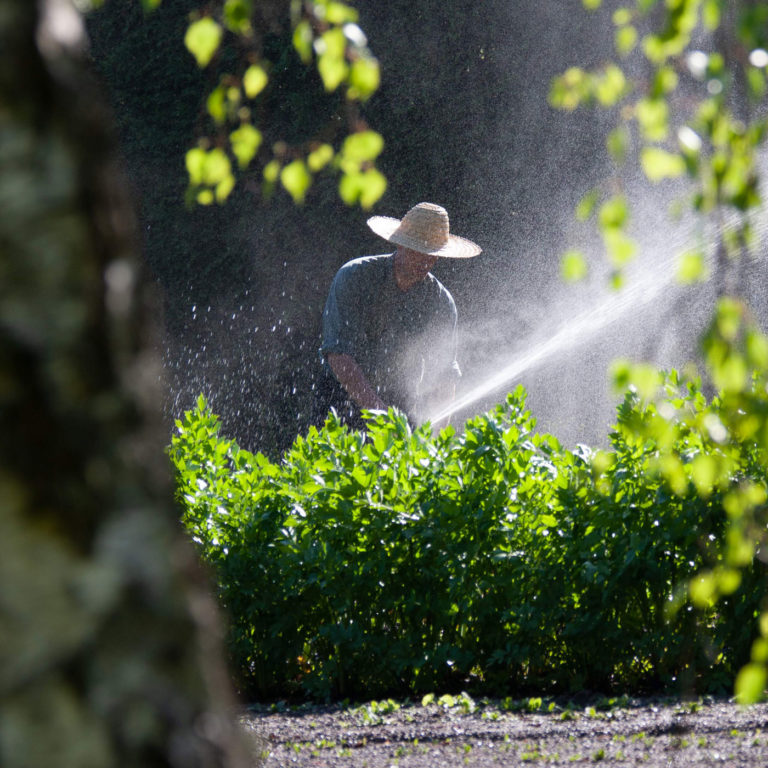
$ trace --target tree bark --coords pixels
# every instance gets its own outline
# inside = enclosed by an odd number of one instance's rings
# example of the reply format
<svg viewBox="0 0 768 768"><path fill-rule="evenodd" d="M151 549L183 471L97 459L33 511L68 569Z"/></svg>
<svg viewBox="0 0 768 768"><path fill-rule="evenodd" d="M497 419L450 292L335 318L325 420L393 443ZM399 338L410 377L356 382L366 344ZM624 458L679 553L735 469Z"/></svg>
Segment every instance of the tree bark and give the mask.
<svg viewBox="0 0 768 768"><path fill-rule="evenodd" d="M155 311L138 258L134 213L115 155L103 104L83 65L84 39L81 20L67 0L5 0L0 15L0 300L0 704L0 764L7 768L55 765L59 768L126 766L236 766L249 764L234 719L235 703L222 660L219 623L207 586L176 519L163 446L167 439L161 423Z"/></svg>

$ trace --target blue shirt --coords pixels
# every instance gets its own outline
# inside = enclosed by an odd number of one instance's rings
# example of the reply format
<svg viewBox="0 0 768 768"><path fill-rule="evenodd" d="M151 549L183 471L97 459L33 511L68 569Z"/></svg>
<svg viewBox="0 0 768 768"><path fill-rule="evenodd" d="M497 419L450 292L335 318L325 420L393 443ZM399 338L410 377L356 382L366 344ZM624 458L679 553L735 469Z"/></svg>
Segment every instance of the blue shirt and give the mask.
<svg viewBox="0 0 768 768"><path fill-rule="evenodd" d="M419 405L434 387L460 377L460 370L456 360L457 338L457 310L451 294L431 273L406 291L400 289L395 281L393 254L357 258L342 266L333 280L323 313L321 354L342 353L353 357L385 403L396 406L410 415L422 416Z"/></svg>

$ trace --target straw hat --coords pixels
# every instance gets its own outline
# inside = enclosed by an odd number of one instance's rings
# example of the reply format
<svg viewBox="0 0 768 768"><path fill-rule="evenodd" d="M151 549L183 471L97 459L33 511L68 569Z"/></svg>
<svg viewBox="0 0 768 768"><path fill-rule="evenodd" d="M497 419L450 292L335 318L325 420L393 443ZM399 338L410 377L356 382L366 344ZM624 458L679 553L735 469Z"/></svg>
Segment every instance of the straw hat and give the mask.
<svg viewBox="0 0 768 768"><path fill-rule="evenodd" d="M368 219L367 224L375 233L388 241L422 253L452 258L469 258L478 255L482 249L471 241L449 233L449 219L446 210L438 205L422 202L411 208L401 220L392 217L375 216Z"/></svg>

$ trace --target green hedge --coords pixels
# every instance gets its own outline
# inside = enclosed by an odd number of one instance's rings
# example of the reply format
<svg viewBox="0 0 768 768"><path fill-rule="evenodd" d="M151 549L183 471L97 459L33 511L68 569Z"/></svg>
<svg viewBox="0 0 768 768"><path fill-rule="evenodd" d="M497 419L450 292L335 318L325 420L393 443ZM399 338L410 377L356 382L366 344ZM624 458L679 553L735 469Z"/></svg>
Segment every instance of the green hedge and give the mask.
<svg viewBox="0 0 768 768"><path fill-rule="evenodd" d="M579 690L644 692L679 687L725 690L748 658L763 591L763 568L756 559L727 597L695 610L687 599L686 585L697 572L718 566L726 523L720 487L702 495L690 475L673 493L658 465L656 441L638 437L637 425L654 409L629 394L620 409L610 451L566 450L551 435L537 434L520 388L503 405L468 422L461 434L448 429L434 438L427 427L412 431L404 417L395 411L371 417L367 432L348 431L331 413L323 428L298 439L278 464L248 452L220 435L217 420L203 399L178 422L170 453L176 469L184 523L215 574L221 599L230 617L230 651L241 689L251 699L300 695L316 698L367 697L464 689L487 694L560 693ZM687 428L676 433L674 447L685 468L711 444ZM712 408L695 389L687 388L674 402L701 416ZM746 471L758 476L764 470L757 465L733 469L733 482Z"/></svg>

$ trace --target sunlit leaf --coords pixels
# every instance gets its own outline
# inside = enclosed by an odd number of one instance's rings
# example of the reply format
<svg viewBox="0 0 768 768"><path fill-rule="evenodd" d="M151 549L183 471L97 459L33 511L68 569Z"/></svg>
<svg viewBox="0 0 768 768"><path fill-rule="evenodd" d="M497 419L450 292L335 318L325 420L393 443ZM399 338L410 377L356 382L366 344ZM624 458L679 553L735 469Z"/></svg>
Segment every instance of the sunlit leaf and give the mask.
<svg viewBox="0 0 768 768"><path fill-rule="evenodd" d="M580 221L586 221L592 214L595 208L599 194L598 190L591 190L580 200L576 208L575 214L577 219Z"/></svg>
<svg viewBox="0 0 768 768"><path fill-rule="evenodd" d="M634 49L637 44L638 38L638 32L634 26L629 25L622 27L615 32L615 47L620 56L626 56Z"/></svg>
<svg viewBox="0 0 768 768"><path fill-rule="evenodd" d="M251 31L251 25L250 20L253 9L251 0L226 0L223 10L223 13L226 26L235 33L246 34Z"/></svg>
<svg viewBox="0 0 768 768"><path fill-rule="evenodd" d="M595 88L595 96L600 103L604 106L611 106L617 103L625 93L627 86L626 78L623 72L618 66L612 64L608 66L597 80Z"/></svg>
<svg viewBox="0 0 768 768"><path fill-rule="evenodd" d="M630 135L629 131L625 125L621 125L609 133L606 143L607 148L611 156L617 164L622 164L625 160L630 140Z"/></svg>
<svg viewBox="0 0 768 768"><path fill-rule="evenodd" d="M677 271L677 277L680 282L684 284L691 284L704 281L708 278L706 264L703 254L697 251L687 251L679 256Z"/></svg>
<svg viewBox="0 0 768 768"><path fill-rule="evenodd" d="M370 169L364 172L351 172L342 174L339 184L339 193L343 201L348 205L360 204L364 209L368 209L379 200L386 190L386 179L377 169Z"/></svg>
<svg viewBox="0 0 768 768"><path fill-rule="evenodd" d="M666 453L659 458L659 468L662 476L667 482L674 493L679 496L684 496L688 488L688 482L683 465L678 456L673 453Z"/></svg>
<svg viewBox="0 0 768 768"><path fill-rule="evenodd" d="M361 206L364 210L368 210L382 197L386 190L387 186L387 182L386 178L381 172L374 168L368 168L362 175L361 189L359 201Z"/></svg>
<svg viewBox="0 0 768 768"><path fill-rule="evenodd" d="M185 162L190 181L195 186L202 184L204 178L206 158L207 154L204 149L197 147L187 151L185 158Z"/></svg>
<svg viewBox="0 0 768 768"><path fill-rule="evenodd" d="M635 113L641 128L643 136L647 141L660 141L666 138L668 134L668 119L669 109L666 100L662 98L657 98L653 99L642 99L635 105Z"/></svg>
<svg viewBox="0 0 768 768"><path fill-rule="evenodd" d="M215 148L207 152L204 165L203 183L213 186L218 184L231 176L231 164L228 156L221 148Z"/></svg>
<svg viewBox="0 0 768 768"><path fill-rule="evenodd" d="M745 360L740 355L732 355L713 367L712 374L713 379L717 388L725 392L739 392L743 390L747 382L748 372Z"/></svg>
<svg viewBox="0 0 768 768"><path fill-rule="evenodd" d="M618 267L624 266L634 258L637 252L637 244L623 230L615 228L609 228L603 231L603 237L607 252L610 259L613 264Z"/></svg>
<svg viewBox="0 0 768 768"><path fill-rule="evenodd" d="M705 26L708 30L712 31L718 28L720 24L721 14L721 0L704 0L702 11L702 19Z"/></svg>
<svg viewBox="0 0 768 768"><path fill-rule="evenodd" d="M347 41L342 29L338 28L333 28L324 32L320 37L315 40L314 45L316 52L319 56L326 56L337 59L343 59L346 51Z"/></svg>
<svg viewBox="0 0 768 768"><path fill-rule="evenodd" d="M215 187L215 197L217 202L221 203L225 201L235 186L235 179L231 172L220 180Z"/></svg>
<svg viewBox="0 0 768 768"><path fill-rule="evenodd" d="M324 86L327 91L331 92L337 89L347 76L348 70L348 66L342 57L329 54L324 54L319 57L317 65L319 73L322 79Z"/></svg>
<svg viewBox="0 0 768 768"><path fill-rule="evenodd" d="M743 705L747 705L755 703L760 700L766 687L766 683L768 679L765 665L756 663L749 663L740 670L736 678L735 685L735 697L738 702Z"/></svg>
<svg viewBox="0 0 768 768"><path fill-rule="evenodd" d="M598 217L601 229L614 228L621 228L626 224L628 217L628 208L626 198L622 195L615 195L606 201L600 208Z"/></svg>
<svg viewBox="0 0 768 768"><path fill-rule="evenodd" d="M678 154L671 153L656 147L646 147L642 149L641 158L641 163L645 174L649 180L656 182L669 178L675 178L684 175L686 171L686 165L684 159Z"/></svg>
<svg viewBox="0 0 768 768"><path fill-rule="evenodd" d="M342 147L342 153L345 158L359 164L368 161L372 161L382 152L384 145L384 141L381 135L375 131L367 130L351 134L345 138Z"/></svg>
<svg viewBox="0 0 768 768"><path fill-rule="evenodd" d="M358 19L358 13L355 9L343 3L331 1L326 4L325 9L325 20L331 24L340 25L349 22L356 22Z"/></svg>
<svg viewBox="0 0 768 768"><path fill-rule="evenodd" d="M349 89L348 94L351 98L355 98L365 101L370 95L376 91L380 83L380 71L378 61L371 58L359 58L353 62L349 74Z"/></svg>
<svg viewBox="0 0 768 768"><path fill-rule="evenodd" d="M276 182L279 176L281 167L281 163L275 159L266 164L263 170L263 176L266 181L270 183Z"/></svg>
<svg viewBox="0 0 768 768"><path fill-rule="evenodd" d="M285 166L280 173L280 181L284 188L289 192L295 203L300 204L304 202L306 193L312 182L312 177L308 170L304 161L298 158Z"/></svg>
<svg viewBox="0 0 768 768"><path fill-rule="evenodd" d="M561 275L565 282L575 282L584 279L588 273L588 267L586 259L581 251L571 250L564 254L561 261Z"/></svg>
<svg viewBox="0 0 768 768"><path fill-rule="evenodd" d="M755 330L751 330L746 334L745 341L745 350L750 367L761 372L768 370L768 338L760 332Z"/></svg>
<svg viewBox="0 0 768 768"><path fill-rule="evenodd" d="M222 35L222 27L210 17L205 17L192 23L186 31L184 41L187 48L193 55L201 68L207 66L218 49Z"/></svg>
<svg viewBox="0 0 768 768"><path fill-rule="evenodd" d="M312 59L312 52L313 36L312 29L309 22L305 19L298 23L293 32L292 41L294 47L304 64L309 64Z"/></svg>
<svg viewBox="0 0 768 768"><path fill-rule="evenodd" d="M696 456L691 464L691 476L698 492L701 496L706 497L710 495L715 482L717 471L716 463L713 457L708 454L700 454Z"/></svg>
<svg viewBox="0 0 768 768"><path fill-rule="evenodd" d="M693 605L699 608L707 608L712 605L716 597L716 583L712 572L702 572L695 577L689 584L689 593Z"/></svg>
<svg viewBox="0 0 768 768"><path fill-rule="evenodd" d="M250 124L244 124L230 134L230 140L233 152L238 161L238 164L241 169L245 169L250 163L256 154L262 142L262 135L260 131Z"/></svg>
<svg viewBox="0 0 768 768"><path fill-rule="evenodd" d="M251 65L246 71L243 78L243 87L247 97L253 99L265 88L268 82L268 77L264 69L259 65Z"/></svg>
<svg viewBox="0 0 768 768"><path fill-rule="evenodd" d="M206 107L208 112L217 124L221 124L225 122L227 114L226 97L224 86L218 86L211 91L206 101Z"/></svg>
<svg viewBox="0 0 768 768"><path fill-rule="evenodd" d="M322 144L307 155L307 167L314 173L316 173L326 166L334 158L334 152L332 146L328 144Z"/></svg>

